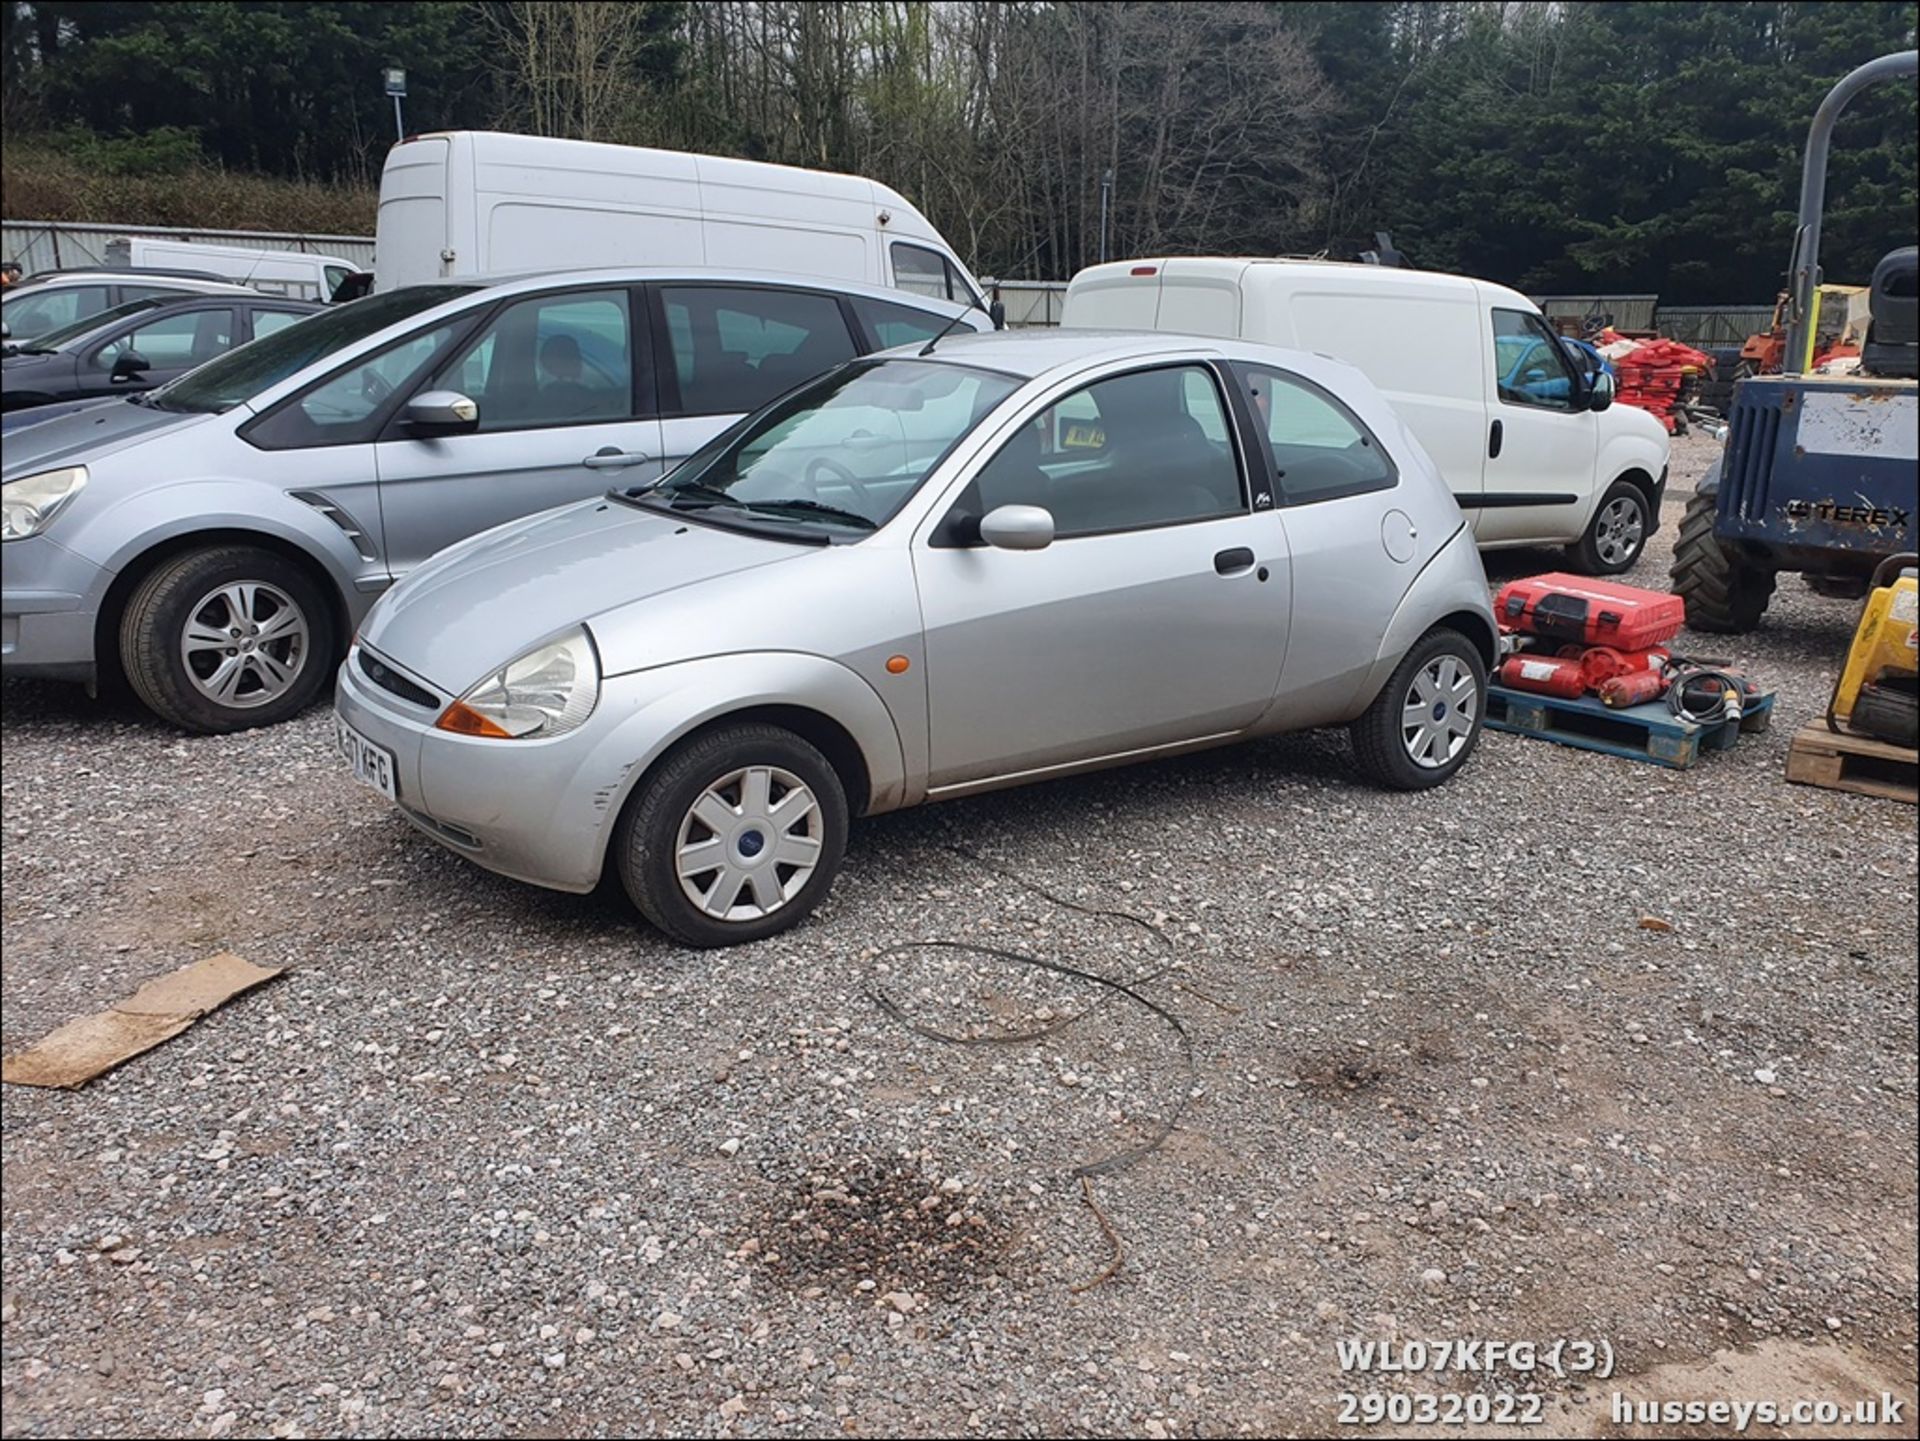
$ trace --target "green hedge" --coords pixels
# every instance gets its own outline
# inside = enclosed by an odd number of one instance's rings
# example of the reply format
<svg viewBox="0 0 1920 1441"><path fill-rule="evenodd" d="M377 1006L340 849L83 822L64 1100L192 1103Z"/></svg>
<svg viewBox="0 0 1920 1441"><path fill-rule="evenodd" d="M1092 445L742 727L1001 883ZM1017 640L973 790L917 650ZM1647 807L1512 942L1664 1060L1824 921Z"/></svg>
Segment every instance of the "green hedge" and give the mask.
<svg viewBox="0 0 1920 1441"><path fill-rule="evenodd" d="M0 149L0 179L8 218L116 225L144 225L370 235L374 229L378 193L376 187L303 182L220 171L197 159L190 145L148 145L139 155L120 154L108 145L70 145L20 137Z"/></svg>

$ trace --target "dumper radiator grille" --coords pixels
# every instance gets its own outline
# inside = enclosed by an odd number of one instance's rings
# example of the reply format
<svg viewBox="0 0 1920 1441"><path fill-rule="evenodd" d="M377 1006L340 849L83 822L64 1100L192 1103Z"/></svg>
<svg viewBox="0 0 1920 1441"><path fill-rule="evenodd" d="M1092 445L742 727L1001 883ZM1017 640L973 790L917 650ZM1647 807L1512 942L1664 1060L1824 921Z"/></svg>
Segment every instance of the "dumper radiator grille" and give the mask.
<svg viewBox="0 0 1920 1441"><path fill-rule="evenodd" d="M1720 511L1747 520L1763 520L1767 512L1769 484L1778 443L1781 420L1781 410L1771 406L1736 406L1733 418L1732 435L1726 455L1721 484L1725 492Z"/></svg>

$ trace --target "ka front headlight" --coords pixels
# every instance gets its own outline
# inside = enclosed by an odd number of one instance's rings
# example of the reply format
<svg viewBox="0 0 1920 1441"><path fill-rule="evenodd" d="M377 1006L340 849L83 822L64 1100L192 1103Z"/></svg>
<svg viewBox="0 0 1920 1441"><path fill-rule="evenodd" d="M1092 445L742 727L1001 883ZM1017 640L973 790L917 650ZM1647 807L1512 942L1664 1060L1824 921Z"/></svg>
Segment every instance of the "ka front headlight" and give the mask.
<svg viewBox="0 0 1920 1441"><path fill-rule="evenodd" d="M3 518L0 522L0 540L9 541L28 538L40 533L54 516L84 487L88 474L85 466L75 466L9 480L0 485L0 495L3 499Z"/></svg>
<svg viewBox="0 0 1920 1441"><path fill-rule="evenodd" d="M575 629L522 655L489 675L446 709L435 726L459 734L497 738L546 738L570 732L586 720L596 703L599 683L598 659L584 626Z"/></svg>

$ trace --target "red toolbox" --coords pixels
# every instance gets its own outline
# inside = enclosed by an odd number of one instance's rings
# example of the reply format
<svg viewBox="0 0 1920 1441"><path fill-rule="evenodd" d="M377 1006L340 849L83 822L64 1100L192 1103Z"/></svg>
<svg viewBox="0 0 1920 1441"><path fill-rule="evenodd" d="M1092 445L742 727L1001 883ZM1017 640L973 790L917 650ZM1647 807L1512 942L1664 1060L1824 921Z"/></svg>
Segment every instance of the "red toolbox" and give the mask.
<svg viewBox="0 0 1920 1441"><path fill-rule="evenodd" d="M1684 599L1678 595L1621 585L1589 577L1560 573L1550 573L1508 582L1497 593L1494 606L1498 624L1506 630L1590 646L1609 646L1624 651L1644 651L1674 637L1685 623Z"/></svg>

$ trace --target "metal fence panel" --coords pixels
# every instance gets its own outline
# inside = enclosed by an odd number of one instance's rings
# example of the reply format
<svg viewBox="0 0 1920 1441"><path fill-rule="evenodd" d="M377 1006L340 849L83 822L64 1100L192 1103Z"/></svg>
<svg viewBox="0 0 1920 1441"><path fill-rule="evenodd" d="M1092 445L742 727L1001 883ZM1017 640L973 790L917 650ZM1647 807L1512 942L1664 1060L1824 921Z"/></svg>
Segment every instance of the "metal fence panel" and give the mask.
<svg viewBox="0 0 1920 1441"><path fill-rule="evenodd" d="M1742 306L1660 306L1656 313L1656 327L1662 335L1693 346L1729 346L1741 344L1751 335L1768 330L1772 322L1773 308L1770 304Z"/></svg>
<svg viewBox="0 0 1920 1441"><path fill-rule="evenodd" d="M1590 315L1608 315L1615 328L1624 331L1653 329L1657 294L1564 294L1532 297L1548 319L1582 319Z"/></svg>
<svg viewBox="0 0 1920 1441"><path fill-rule="evenodd" d="M1059 326L1067 287L1065 282L1019 281L985 281L985 286L999 298L1006 308L1006 323L1009 328Z"/></svg>
<svg viewBox="0 0 1920 1441"><path fill-rule="evenodd" d="M104 264L109 240L132 236L152 237L259 249L321 253L338 257L362 269L372 268L374 245L372 238L333 235L148 226L120 226L10 220L0 221L0 258L17 260L28 275L44 270Z"/></svg>

